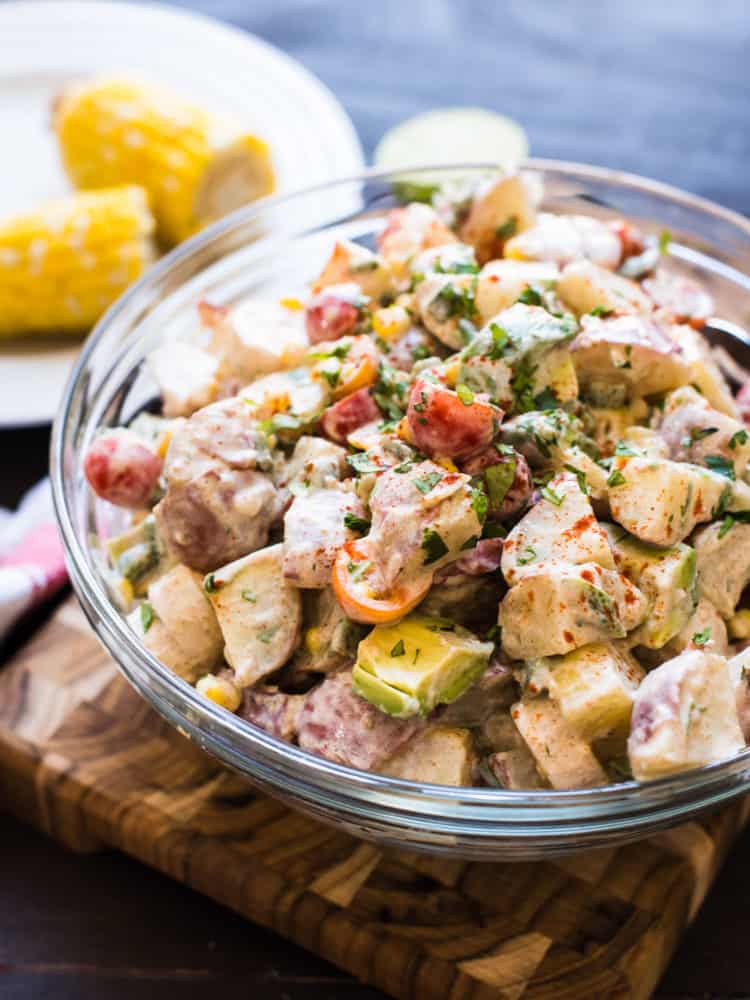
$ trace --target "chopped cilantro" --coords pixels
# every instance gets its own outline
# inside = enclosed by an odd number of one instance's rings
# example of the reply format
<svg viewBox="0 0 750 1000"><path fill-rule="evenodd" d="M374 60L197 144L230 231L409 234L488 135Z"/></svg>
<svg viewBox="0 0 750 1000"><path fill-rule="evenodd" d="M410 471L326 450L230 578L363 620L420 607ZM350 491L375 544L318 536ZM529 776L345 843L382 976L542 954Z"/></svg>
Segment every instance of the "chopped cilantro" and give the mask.
<svg viewBox="0 0 750 1000"><path fill-rule="evenodd" d="M381 467L371 460L366 452L358 452L347 456L347 461L358 474L362 474L382 471Z"/></svg>
<svg viewBox="0 0 750 1000"><path fill-rule="evenodd" d="M258 633L258 640L266 644L270 643L273 638L278 631L278 626L265 629Z"/></svg>
<svg viewBox="0 0 750 1000"><path fill-rule="evenodd" d="M689 448L692 444L718 432L718 428L715 427L701 428L692 427L689 431L687 435L683 438L681 443L684 448ZM729 447L732 447L731 442Z"/></svg>
<svg viewBox="0 0 750 1000"><path fill-rule="evenodd" d="M637 452L631 445L624 441L618 441L615 446L614 453L617 456L632 457L637 455Z"/></svg>
<svg viewBox="0 0 750 1000"><path fill-rule="evenodd" d="M542 298L539 292L530 286L525 287L517 299L517 303L525 304L531 306L542 306L543 302Z"/></svg>
<svg viewBox="0 0 750 1000"><path fill-rule="evenodd" d="M487 486L489 505L494 510L500 508L515 479L516 469L516 461L514 456L508 460L485 468L484 476Z"/></svg>
<svg viewBox="0 0 750 1000"><path fill-rule="evenodd" d="M685 500L680 509L681 518L684 519L692 502L693 496L693 484L689 482Z"/></svg>
<svg viewBox="0 0 750 1000"><path fill-rule="evenodd" d="M249 589L243 589L241 593L242 599L248 602L253 604L257 603L257 598L253 592Z"/></svg>
<svg viewBox="0 0 750 1000"><path fill-rule="evenodd" d="M735 518L728 514L723 518L717 536L719 540L724 537L731 529L735 522Z"/></svg>
<svg viewBox="0 0 750 1000"><path fill-rule="evenodd" d="M546 387L534 397L534 405L539 410L553 410L559 408L559 401L556 395L549 387Z"/></svg>
<svg viewBox="0 0 750 1000"><path fill-rule="evenodd" d="M405 655L405 647L403 639L399 639L397 643L394 645L390 651L390 655L392 658L399 657Z"/></svg>
<svg viewBox="0 0 750 1000"><path fill-rule="evenodd" d="M562 505L565 499L565 494L561 494L557 492L549 485L545 485L540 491L542 497L549 502L558 507Z"/></svg>
<svg viewBox="0 0 750 1000"><path fill-rule="evenodd" d="M469 406L474 402L475 396L474 392L469 387L462 383L459 383L456 387L456 392L460 400L465 406Z"/></svg>
<svg viewBox="0 0 750 1000"><path fill-rule="evenodd" d="M411 349L411 354L412 358L415 362L430 357L431 353L428 347L424 345L419 345Z"/></svg>
<svg viewBox="0 0 750 1000"><path fill-rule="evenodd" d="M412 663L416 664L421 652L421 648L416 648Z"/></svg>
<svg viewBox="0 0 750 1000"><path fill-rule="evenodd" d="M536 557L536 551L530 546L526 546L522 551L518 558L519 565L526 565L533 562Z"/></svg>
<svg viewBox="0 0 750 1000"><path fill-rule="evenodd" d="M360 582L365 576L372 565L371 561L367 560L360 563L356 563L352 561L348 562L347 566L347 570L354 582Z"/></svg>
<svg viewBox="0 0 750 1000"><path fill-rule="evenodd" d="M579 488L584 495L588 495L588 485L584 472L573 465L569 463L566 463L563 468L575 475L578 483Z"/></svg>
<svg viewBox="0 0 750 1000"><path fill-rule="evenodd" d="M439 533L435 530L427 527L424 531L421 547L425 554L423 562L425 566L437 561L447 554L449 550Z"/></svg>
<svg viewBox="0 0 750 1000"><path fill-rule="evenodd" d="M436 307L436 315L442 320L458 317L470 319L476 315L475 294L476 280L469 287L464 289L458 288L452 284L446 284L438 293L433 301L432 307Z"/></svg>
<svg viewBox="0 0 750 1000"><path fill-rule="evenodd" d="M392 468L394 472L400 474L404 474L408 472L412 468L414 464L411 460L407 460Z"/></svg>
<svg viewBox="0 0 750 1000"><path fill-rule="evenodd" d="M488 504L488 499L486 493L480 488L472 487L471 491L472 499L472 506L480 524L484 524L487 512Z"/></svg>
<svg viewBox="0 0 750 1000"><path fill-rule="evenodd" d="M269 419L262 422L260 426L263 433L268 434L275 433L280 430L297 430L302 426L302 422L300 418L290 413L278 413Z"/></svg>
<svg viewBox="0 0 750 1000"><path fill-rule="evenodd" d="M613 487L625 484L626 480L623 474L618 470L613 470L610 474L607 480L607 486Z"/></svg>
<svg viewBox="0 0 750 1000"><path fill-rule="evenodd" d="M733 462L721 455L707 455L704 460L707 467L711 470L731 480L735 480L735 471Z"/></svg>
<svg viewBox="0 0 750 1000"><path fill-rule="evenodd" d="M485 641L489 641L496 642L500 634L500 630L499 625L495 624L488 629L485 635Z"/></svg>
<svg viewBox="0 0 750 1000"><path fill-rule="evenodd" d="M323 368L319 370L320 375L324 378L331 388L336 388L340 381L341 376L341 372L340 368Z"/></svg>
<svg viewBox="0 0 750 1000"><path fill-rule="evenodd" d="M712 628L707 626L702 630L693 634L691 642L697 646L705 646L711 639Z"/></svg>
<svg viewBox="0 0 750 1000"><path fill-rule="evenodd" d="M312 352L309 357L315 360L322 360L334 358L341 360L347 357L352 347L352 341L349 340L339 341L331 350Z"/></svg>
<svg viewBox="0 0 750 1000"><path fill-rule="evenodd" d="M414 481L414 485L419 492L424 495L430 492L442 479L443 475L438 472L430 472L418 477Z"/></svg>
<svg viewBox="0 0 750 1000"><path fill-rule="evenodd" d="M533 378L537 367L528 359L522 358L515 364L510 382L510 386L513 393L517 409L524 413L533 410L535 405L533 393Z"/></svg>
<svg viewBox="0 0 750 1000"><path fill-rule="evenodd" d="M495 322L491 322L488 327L492 337L492 347L488 356L490 360L498 360L502 358L510 340L508 333L505 329Z"/></svg>
<svg viewBox="0 0 750 1000"><path fill-rule="evenodd" d="M204 580L204 590L208 593L214 593L218 591L221 585L215 581L215 577L213 573L206 576Z"/></svg>
<svg viewBox="0 0 750 1000"><path fill-rule="evenodd" d="M467 551L475 548L479 540L479 535L475 535L469 537L463 544L461 547L461 551Z"/></svg>
<svg viewBox="0 0 750 1000"><path fill-rule="evenodd" d="M518 226L518 216L512 215L502 224L495 229L495 234L498 239L505 240L511 238L517 232Z"/></svg>
<svg viewBox="0 0 750 1000"><path fill-rule="evenodd" d="M141 624L144 634L148 631L156 618L156 615L152 605L148 601L144 601L140 607L140 618Z"/></svg>
<svg viewBox="0 0 750 1000"><path fill-rule="evenodd" d="M663 255L668 252L672 239L672 234L668 229L664 229L659 233L658 244L659 252Z"/></svg>
<svg viewBox="0 0 750 1000"><path fill-rule="evenodd" d="M370 523L367 519L358 516L348 511L344 516L344 523L345 527L362 535L366 535L370 529Z"/></svg>
<svg viewBox="0 0 750 1000"><path fill-rule="evenodd" d="M746 430L742 429L734 433L729 441L728 446L730 449L735 450L738 446L745 445L748 440L748 434Z"/></svg>
<svg viewBox="0 0 750 1000"><path fill-rule="evenodd" d="M611 314L614 311L601 305L598 305L591 310L590 309L589 315L600 318L605 318Z"/></svg>

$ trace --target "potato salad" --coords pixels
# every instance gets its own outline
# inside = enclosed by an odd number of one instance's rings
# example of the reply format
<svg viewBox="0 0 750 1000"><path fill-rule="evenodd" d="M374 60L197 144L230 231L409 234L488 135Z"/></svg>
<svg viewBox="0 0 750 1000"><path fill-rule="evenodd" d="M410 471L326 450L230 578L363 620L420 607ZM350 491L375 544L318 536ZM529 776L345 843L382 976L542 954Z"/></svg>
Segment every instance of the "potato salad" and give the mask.
<svg viewBox="0 0 750 1000"><path fill-rule="evenodd" d="M97 436L85 457L85 476L99 498L129 511L127 529L104 542L110 588L142 642L162 663L219 706L285 741L344 765L412 781L522 789L574 789L633 779L643 782L733 756L750 736L750 495L746 392L733 394L701 331L713 307L708 293L669 258L669 234L645 233L623 218L545 212L538 181L519 173L489 176L471 188L457 183L391 210L373 240L336 243L318 276L286 298L196 304L197 339L164 343L147 361L162 397L160 409Z"/></svg>

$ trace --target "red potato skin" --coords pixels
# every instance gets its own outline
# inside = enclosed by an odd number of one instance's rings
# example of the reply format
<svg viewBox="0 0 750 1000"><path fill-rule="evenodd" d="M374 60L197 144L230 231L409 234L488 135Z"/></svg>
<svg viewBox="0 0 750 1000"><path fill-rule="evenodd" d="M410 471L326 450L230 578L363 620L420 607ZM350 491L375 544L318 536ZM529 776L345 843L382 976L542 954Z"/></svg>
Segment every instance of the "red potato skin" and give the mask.
<svg viewBox="0 0 750 1000"><path fill-rule="evenodd" d="M459 460L466 459L487 447L492 441L504 414L499 408L478 398L468 405L464 404L455 392L447 388L420 379L414 385L410 394L407 415L409 427L419 450L430 457L441 456Z"/></svg>
<svg viewBox="0 0 750 1000"><path fill-rule="evenodd" d="M345 444L349 435L360 427L375 420L380 419L381 413L370 393L369 387L364 387L336 402L325 411L321 419L321 430L326 437L339 444Z"/></svg>
<svg viewBox="0 0 750 1000"><path fill-rule="evenodd" d="M344 336L353 333L360 318L360 313L356 306L330 293L322 292L312 298L306 309L305 321L307 334L311 344L315 344L339 339Z"/></svg>
<svg viewBox="0 0 750 1000"><path fill-rule="evenodd" d="M623 219L616 219L609 223L609 227L620 240L622 247L622 251L621 262L628 257L641 254L645 248L645 242L642 233L635 227Z"/></svg>
<svg viewBox="0 0 750 1000"><path fill-rule="evenodd" d="M746 425L750 426L750 383L745 383L738 392L735 400L740 413L741 418Z"/></svg>
<svg viewBox="0 0 750 1000"><path fill-rule="evenodd" d="M141 508L147 505L161 475L162 459L135 435L125 430L103 435L93 442L84 460L84 471L87 481L97 496L115 505L128 508Z"/></svg>

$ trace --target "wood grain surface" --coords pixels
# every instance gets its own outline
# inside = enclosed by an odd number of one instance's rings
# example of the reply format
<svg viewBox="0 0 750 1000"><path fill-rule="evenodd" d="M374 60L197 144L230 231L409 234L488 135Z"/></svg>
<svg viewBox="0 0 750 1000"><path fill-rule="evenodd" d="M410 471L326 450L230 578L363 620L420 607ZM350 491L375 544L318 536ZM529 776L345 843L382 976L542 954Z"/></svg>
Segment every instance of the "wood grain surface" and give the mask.
<svg viewBox="0 0 750 1000"><path fill-rule="evenodd" d="M76 603L70 599L0 673L0 789L3 801L14 813L78 853L114 847L290 939L363 982L402 1000L491 1000L526 998L646 998L652 993L685 926L698 909L725 854L750 811L749 799L704 819L620 849L603 850L549 862L481 864L382 850L300 815L261 794L190 743L153 712L125 682L96 640Z"/></svg>

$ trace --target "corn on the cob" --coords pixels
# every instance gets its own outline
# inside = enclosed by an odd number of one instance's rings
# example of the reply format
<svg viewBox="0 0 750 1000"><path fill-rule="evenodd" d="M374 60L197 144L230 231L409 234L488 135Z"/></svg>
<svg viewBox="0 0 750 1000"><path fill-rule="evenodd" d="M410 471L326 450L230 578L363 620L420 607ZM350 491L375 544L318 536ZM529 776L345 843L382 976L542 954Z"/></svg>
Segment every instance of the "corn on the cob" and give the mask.
<svg viewBox="0 0 750 1000"><path fill-rule="evenodd" d="M138 184L148 191L161 242L169 247L194 234L198 229L234 209L274 190L275 182L269 148L263 140L243 132L235 123L214 117L162 89L127 79L99 79L70 88L57 99L52 113L65 168L76 187L87 189L122 183Z"/></svg>
<svg viewBox="0 0 750 1000"><path fill-rule="evenodd" d="M156 254L152 239L154 224L143 189L133 186L122 187L73 195L46 203L33 212L0 223L0 337L29 333L81 333L87 331L127 286L137 279Z"/></svg>

